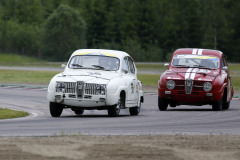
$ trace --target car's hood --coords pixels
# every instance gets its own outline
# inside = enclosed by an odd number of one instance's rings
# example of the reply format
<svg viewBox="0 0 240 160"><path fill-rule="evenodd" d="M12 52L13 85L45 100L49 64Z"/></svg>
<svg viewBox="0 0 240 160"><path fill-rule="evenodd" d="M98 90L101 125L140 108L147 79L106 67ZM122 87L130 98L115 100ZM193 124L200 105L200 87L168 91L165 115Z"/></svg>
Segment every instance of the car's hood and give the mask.
<svg viewBox="0 0 240 160"><path fill-rule="evenodd" d="M109 81L110 80L119 76L118 72L112 71L108 71L90 70L74 70L68 71L70 70L66 71L65 71L60 74L57 75L58 78L57 79L62 81L69 82L73 82L82 81L86 83L92 83L103 84L107 84Z"/></svg>
<svg viewBox="0 0 240 160"><path fill-rule="evenodd" d="M198 68L174 68L167 71L166 72L167 79L184 79L184 80L189 78L195 80L212 81L216 78L217 75L219 75L219 70L204 69Z"/></svg>

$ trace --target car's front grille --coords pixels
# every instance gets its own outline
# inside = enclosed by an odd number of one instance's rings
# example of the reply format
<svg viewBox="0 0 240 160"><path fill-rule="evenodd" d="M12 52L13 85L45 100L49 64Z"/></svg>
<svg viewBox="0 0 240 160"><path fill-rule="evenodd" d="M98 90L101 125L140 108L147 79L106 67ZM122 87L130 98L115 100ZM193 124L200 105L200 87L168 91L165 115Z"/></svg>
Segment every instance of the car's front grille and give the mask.
<svg viewBox="0 0 240 160"><path fill-rule="evenodd" d="M66 82L64 83L65 85L65 93L75 93L75 91L76 83L72 82Z"/></svg>
<svg viewBox="0 0 240 160"><path fill-rule="evenodd" d="M185 82L185 93L187 94L191 94L193 85L193 80L191 79L186 79Z"/></svg>
<svg viewBox="0 0 240 160"><path fill-rule="evenodd" d="M199 92L203 91L203 83L204 85L205 81L195 81L191 79L186 79L188 80L172 80L175 82L175 86L174 90L179 91L176 93L180 94L184 94L182 93L197 95L199 94ZM188 83L188 87L187 85Z"/></svg>
<svg viewBox="0 0 240 160"><path fill-rule="evenodd" d="M96 91L97 84L93 84L87 83L85 86L85 94L92 95L96 95L97 94Z"/></svg>
<svg viewBox="0 0 240 160"><path fill-rule="evenodd" d="M179 91L176 93L180 94L184 94L184 91Z"/></svg>
<svg viewBox="0 0 240 160"><path fill-rule="evenodd" d="M84 90L84 82L77 82L77 97L79 98L83 98Z"/></svg>
<svg viewBox="0 0 240 160"><path fill-rule="evenodd" d="M185 87L184 82L186 81L182 80L174 80L175 84L175 90L184 90L184 85Z"/></svg>
<svg viewBox="0 0 240 160"><path fill-rule="evenodd" d="M97 86L100 84L85 83L81 81L77 82L78 83L74 82L64 82L64 93L65 93L69 94L69 98L73 98L77 96L77 98L83 98L85 94L86 95L95 95L99 94L97 92ZM61 92L62 90L62 88L56 88L56 92ZM100 85L105 88L107 86L105 85ZM104 91L102 95L105 95L105 93Z"/></svg>
<svg viewBox="0 0 240 160"><path fill-rule="evenodd" d="M72 93L75 93L75 87L76 83L72 82L64 82L63 85L59 86L61 87L56 87L56 92Z"/></svg>

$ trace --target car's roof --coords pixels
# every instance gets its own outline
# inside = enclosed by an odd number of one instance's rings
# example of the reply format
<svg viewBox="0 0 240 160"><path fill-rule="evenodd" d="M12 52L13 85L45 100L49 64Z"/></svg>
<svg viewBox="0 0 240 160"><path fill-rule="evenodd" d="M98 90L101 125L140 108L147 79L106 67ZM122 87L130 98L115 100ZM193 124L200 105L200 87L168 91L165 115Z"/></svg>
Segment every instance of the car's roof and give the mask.
<svg viewBox="0 0 240 160"><path fill-rule="evenodd" d="M223 53L222 52L218 50L204 49L188 48L181 48L183 49L178 49L174 52L174 56L176 54L189 54L204 55L211 55L219 57L221 57Z"/></svg>
<svg viewBox="0 0 240 160"><path fill-rule="evenodd" d="M71 57L77 55L93 55L108 56L113 57L122 58L126 56L129 56L126 52L114 50L100 49L80 49L75 51L74 51L72 55L71 56Z"/></svg>

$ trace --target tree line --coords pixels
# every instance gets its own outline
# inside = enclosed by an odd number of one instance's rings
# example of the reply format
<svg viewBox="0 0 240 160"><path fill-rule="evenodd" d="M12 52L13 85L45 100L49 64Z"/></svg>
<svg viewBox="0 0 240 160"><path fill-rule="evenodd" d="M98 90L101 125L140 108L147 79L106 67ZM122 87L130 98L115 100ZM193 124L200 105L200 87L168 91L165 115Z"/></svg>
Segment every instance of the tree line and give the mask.
<svg viewBox="0 0 240 160"><path fill-rule="evenodd" d="M84 48L98 48L122 50L127 52L137 61L151 61L155 62L164 61L168 61L171 56L173 51L179 48L202 48L217 49L223 51L229 60L233 62L239 62L240 58L239 54L240 48L240 0L137 0L19 0L0 0L0 53L13 53L41 58L53 61L66 61L74 50Z"/></svg>

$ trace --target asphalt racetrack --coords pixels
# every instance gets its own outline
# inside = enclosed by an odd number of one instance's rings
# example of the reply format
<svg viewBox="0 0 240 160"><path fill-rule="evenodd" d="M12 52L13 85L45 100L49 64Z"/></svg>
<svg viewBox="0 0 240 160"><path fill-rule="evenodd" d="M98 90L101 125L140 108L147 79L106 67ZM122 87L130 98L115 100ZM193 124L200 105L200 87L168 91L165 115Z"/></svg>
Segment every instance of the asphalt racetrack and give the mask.
<svg viewBox="0 0 240 160"><path fill-rule="evenodd" d="M48 102L46 98L47 93L46 89L38 89L7 87L0 87L0 108L6 108L26 111L30 113L30 116L22 118L4 120L0 120L0 136L43 136L66 135L76 135L80 134L87 135L150 135L173 134L186 134L193 135L216 134L240 134L240 109L239 100L232 100L231 103L230 109L225 111L212 111L210 105L200 106L179 106L176 108L170 108L166 111L159 111L157 105L157 95L148 93L144 97L145 101L142 105L140 115L136 116L130 116L128 109L125 110L121 110L119 117L112 118L107 116L107 110L100 111L96 110L92 111L85 111L83 115L77 115L70 109L65 109L60 118L52 118L49 112Z"/></svg>

